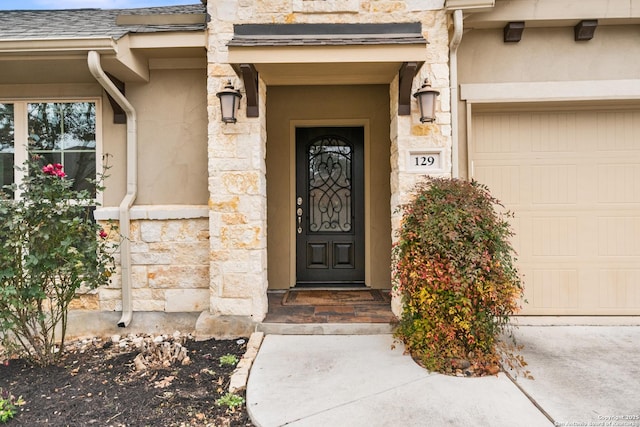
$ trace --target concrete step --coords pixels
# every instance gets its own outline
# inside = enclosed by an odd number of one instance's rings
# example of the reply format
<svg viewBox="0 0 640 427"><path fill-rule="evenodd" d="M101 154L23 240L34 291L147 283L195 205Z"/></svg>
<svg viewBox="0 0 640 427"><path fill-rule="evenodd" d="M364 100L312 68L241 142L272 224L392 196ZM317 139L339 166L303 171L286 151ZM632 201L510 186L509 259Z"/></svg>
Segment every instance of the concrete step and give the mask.
<svg viewBox="0 0 640 427"><path fill-rule="evenodd" d="M256 325L256 330L267 334L282 335L372 335L391 334L393 331L393 325L385 323L301 323L297 324L291 323L261 323Z"/></svg>

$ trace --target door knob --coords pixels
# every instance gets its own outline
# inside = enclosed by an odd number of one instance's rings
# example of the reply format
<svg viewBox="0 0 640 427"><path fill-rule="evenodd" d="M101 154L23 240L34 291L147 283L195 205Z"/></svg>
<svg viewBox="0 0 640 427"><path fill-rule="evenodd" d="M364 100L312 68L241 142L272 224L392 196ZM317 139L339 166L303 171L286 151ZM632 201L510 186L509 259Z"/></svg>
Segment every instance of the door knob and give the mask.
<svg viewBox="0 0 640 427"><path fill-rule="evenodd" d="M303 230L301 225L303 212L302 205L303 201L301 197L297 197L296 203L298 207L297 207L296 211L297 219L297 234L301 234Z"/></svg>

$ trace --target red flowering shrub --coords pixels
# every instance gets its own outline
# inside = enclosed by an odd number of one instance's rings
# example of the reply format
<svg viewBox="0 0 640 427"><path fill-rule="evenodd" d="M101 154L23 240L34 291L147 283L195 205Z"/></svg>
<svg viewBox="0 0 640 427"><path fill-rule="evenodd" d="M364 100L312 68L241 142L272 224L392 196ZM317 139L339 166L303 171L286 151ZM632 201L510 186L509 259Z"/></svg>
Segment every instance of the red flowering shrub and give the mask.
<svg viewBox="0 0 640 427"><path fill-rule="evenodd" d="M0 191L0 344L7 350L22 354L38 365L48 365L54 363L60 356L64 347L69 305L81 287L89 290L108 284L114 269L113 249L111 243L106 240L107 234L92 218L92 207L97 204L92 193L87 190L75 190L73 180L67 179L61 164L48 164L43 167L38 162L42 159L35 158L26 162L23 170L27 172L21 184L4 187L6 192ZM6 198L6 194L16 194L19 189L20 197L14 200ZM96 187L101 189L100 182L96 182Z"/></svg>
<svg viewBox="0 0 640 427"><path fill-rule="evenodd" d="M509 240L512 235L506 214L500 214L496 209L500 204L482 184L460 180L431 178L418 186L413 202L401 206L403 219L398 241L394 248L394 284L403 297L403 315L394 334L405 343L408 350L429 370L450 373L460 364L475 366L475 374L495 373L500 357L497 350L498 335L509 325L509 318L519 310L523 287L514 263L514 251Z"/></svg>

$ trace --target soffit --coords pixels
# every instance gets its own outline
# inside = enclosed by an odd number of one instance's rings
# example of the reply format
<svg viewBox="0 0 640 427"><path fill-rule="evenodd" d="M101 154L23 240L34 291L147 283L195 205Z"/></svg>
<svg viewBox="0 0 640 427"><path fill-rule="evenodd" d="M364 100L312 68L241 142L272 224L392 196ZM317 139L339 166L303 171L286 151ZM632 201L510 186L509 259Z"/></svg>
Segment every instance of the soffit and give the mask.
<svg viewBox="0 0 640 427"><path fill-rule="evenodd" d="M424 63L427 42L421 34L421 23L403 23L399 24L262 24L238 25L234 27L234 35L229 44L229 62L233 65L252 64L266 83L271 85L330 84L388 84L397 74L403 62Z"/></svg>

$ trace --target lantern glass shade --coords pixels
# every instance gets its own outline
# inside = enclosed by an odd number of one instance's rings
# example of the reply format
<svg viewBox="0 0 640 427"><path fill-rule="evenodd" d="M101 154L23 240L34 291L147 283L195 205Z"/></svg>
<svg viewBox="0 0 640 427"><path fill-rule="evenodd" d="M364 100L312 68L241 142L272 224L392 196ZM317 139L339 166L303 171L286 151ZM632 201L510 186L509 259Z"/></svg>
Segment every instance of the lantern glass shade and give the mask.
<svg viewBox="0 0 640 427"><path fill-rule="evenodd" d="M237 112L239 108L240 100L242 96L239 91L234 89L233 84L229 81L223 90L217 93L216 95L220 100L222 121L225 123L236 123L237 119Z"/></svg>
<svg viewBox="0 0 640 427"><path fill-rule="evenodd" d="M435 114L436 98L439 94L439 91L433 90L426 79L423 85L416 93L412 94L417 100L419 106L420 112L420 121L423 123L428 122L430 123L435 121Z"/></svg>

